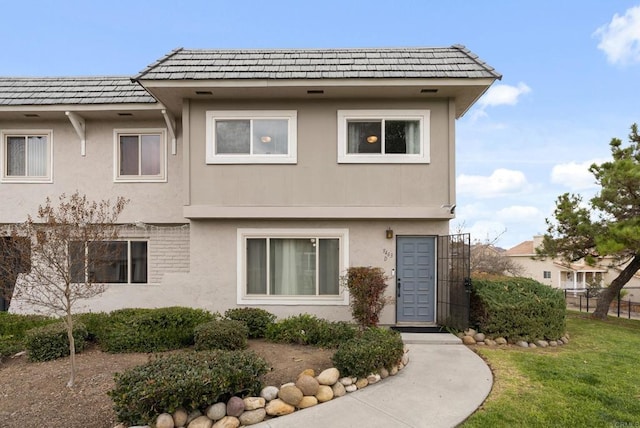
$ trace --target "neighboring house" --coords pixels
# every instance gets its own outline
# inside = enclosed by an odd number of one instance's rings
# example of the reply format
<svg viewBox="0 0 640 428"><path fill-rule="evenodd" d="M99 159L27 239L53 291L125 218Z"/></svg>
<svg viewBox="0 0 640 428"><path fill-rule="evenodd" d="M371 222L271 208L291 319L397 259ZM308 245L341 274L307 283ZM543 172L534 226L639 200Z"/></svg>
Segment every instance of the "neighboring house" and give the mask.
<svg viewBox="0 0 640 428"><path fill-rule="evenodd" d="M436 237L447 235L455 207L455 120L463 115L500 75L461 45L443 48L251 50L174 50L133 78L0 78L0 129L1 135L0 223L22 222L48 196L79 190L94 199L123 196L132 200L121 217L123 258L119 269L104 281L111 283L104 294L87 304L86 310L110 310L121 307L194 306L220 312L235 306L261 306L280 316L306 312L333 319L350 319L349 297L339 280L349 266L379 266L395 276L387 294L394 301L383 313L381 323L426 325L436 323L436 278L445 274L437 271ZM29 311L15 301L10 310Z"/></svg>

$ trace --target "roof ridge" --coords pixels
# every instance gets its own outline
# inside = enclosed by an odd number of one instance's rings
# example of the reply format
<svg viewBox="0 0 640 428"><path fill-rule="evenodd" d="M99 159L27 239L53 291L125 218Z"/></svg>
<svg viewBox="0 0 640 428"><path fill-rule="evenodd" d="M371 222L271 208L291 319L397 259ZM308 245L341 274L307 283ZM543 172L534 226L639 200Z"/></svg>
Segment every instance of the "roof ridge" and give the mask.
<svg viewBox="0 0 640 428"><path fill-rule="evenodd" d="M146 67L139 73L135 76L130 78L132 82L140 83L137 81L146 74L153 68L157 66L171 58L171 57L184 50L183 46L178 48L174 49L163 57L152 63Z"/></svg>
<svg viewBox="0 0 640 428"><path fill-rule="evenodd" d="M469 58L482 67L488 72L494 75L498 80L502 80L502 74L498 73L493 67L489 66L486 62L482 61L479 57L468 49L465 45L459 44L455 44L451 46L452 49L456 49L468 56Z"/></svg>
<svg viewBox="0 0 640 428"><path fill-rule="evenodd" d="M130 80L131 77L127 75L117 75L107 76L109 75L95 76L82 75L80 76L31 76L27 77L23 76L0 76L0 80L21 80L25 81L48 80L77 80L79 79L88 80L119 79L126 80Z"/></svg>

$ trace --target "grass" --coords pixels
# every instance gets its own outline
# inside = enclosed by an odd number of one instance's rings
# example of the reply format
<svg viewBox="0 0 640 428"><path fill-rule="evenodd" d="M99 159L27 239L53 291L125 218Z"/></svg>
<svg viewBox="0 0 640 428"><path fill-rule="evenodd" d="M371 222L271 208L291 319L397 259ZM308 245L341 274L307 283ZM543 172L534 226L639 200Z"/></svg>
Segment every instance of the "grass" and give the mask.
<svg viewBox="0 0 640 428"><path fill-rule="evenodd" d="M505 348L479 348L478 353L488 362L494 373L494 387L489 397L482 407L463 424L463 428L480 427L511 427L515 426L540 427L640 427L640 321L612 318L605 321L598 321L587 318L584 314L569 312L566 325L572 341L566 346L533 350L513 347Z"/></svg>

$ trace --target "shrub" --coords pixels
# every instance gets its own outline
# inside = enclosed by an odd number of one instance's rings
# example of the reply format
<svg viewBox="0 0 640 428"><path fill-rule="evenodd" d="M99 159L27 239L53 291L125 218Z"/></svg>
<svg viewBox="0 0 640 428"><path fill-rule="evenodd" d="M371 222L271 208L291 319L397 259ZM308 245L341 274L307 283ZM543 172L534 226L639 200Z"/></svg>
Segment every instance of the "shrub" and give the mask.
<svg viewBox="0 0 640 428"><path fill-rule="evenodd" d="M353 317L362 328L373 327L377 326L380 314L387 302L384 293L387 286L386 282L389 278L385 276L383 268L375 267L350 267L347 272L346 276L343 280L347 287L351 296L351 300L350 304Z"/></svg>
<svg viewBox="0 0 640 428"><path fill-rule="evenodd" d="M106 329L109 324L109 314L104 312L99 312L97 313L84 313L76 315L75 319L79 321L86 326L88 334L87 340L98 344L101 337L104 337Z"/></svg>
<svg viewBox="0 0 640 428"><path fill-rule="evenodd" d="M180 307L169 307L154 309L123 309L111 312L106 326L102 329L98 329L98 341L105 351L114 353L125 352L157 352L178 349L193 345L194 341L194 329L197 325L214 320L219 316L200 309Z"/></svg>
<svg viewBox="0 0 640 428"><path fill-rule="evenodd" d="M224 315L227 318L233 320L241 321L245 323L249 329L249 338L264 338L269 325L273 324L276 318L272 313L260 308L244 308L235 308L227 310Z"/></svg>
<svg viewBox="0 0 640 428"><path fill-rule="evenodd" d="M29 330L26 334L25 343L30 361L47 361L67 356L69 355L69 342L67 334L67 328L64 322L58 322ZM84 349L86 339L88 335L85 325L79 323L74 323L73 334L76 352L79 353Z"/></svg>
<svg viewBox="0 0 640 428"><path fill-rule="evenodd" d="M206 350L217 349L234 350L245 349L248 345L247 340L249 333L249 329L244 322L230 319L223 319L201 324L195 327L194 335L195 347L196 350Z"/></svg>
<svg viewBox="0 0 640 428"><path fill-rule="evenodd" d="M300 314L300 315L288 317L273 324L267 329L266 338L271 341L307 345L312 345L328 347L335 347L345 341L355 337L356 331L353 325L343 322L332 322L318 318L309 314Z"/></svg>
<svg viewBox="0 0 640 428"><path fill-rule="evenodd" d="M23 315L13 314L6 312L0 312L0 359L3 357L13 355L25 349L24 339L27 331L33 328L59 322L60 319L36 315Z"/></svg>
<svg viewBox="0 0 640 428"><path fill-rule="evenodd" d="M155 415L162 412L172 412L181 407L191 410L203 409L210 404L226 400L235 395L242 396L257 395L262 387L261 377L267 372L268 366L264 360L251 351L217 351L187 352L160 357L145 364L115 375L115 387L107 394L112 398L117 416L121 422L131 425L139 425L150 424Z"/></svg>
<svg viewBox="0 0 640 428"><path fill-rule="evenodd" d="M504 277L505 278L483 279L474 278L471 299L471 307L470 320L481 331L490 337L505 337L513 341L543 339L554 340L562 336L565 331L566 304L562 290L555 289L531 279Z"/></svg>
<svg viewBox="0 0 640 428"><path fill-rule="evenodd" d="M363 377L376 372L381 368L385 368L389 369L400 361L404 352L404 345L400 333L389 329L383 328L375 327L364 330L359 337L341 344L332 358L335 366L340 372L350 376Z"/></svg>

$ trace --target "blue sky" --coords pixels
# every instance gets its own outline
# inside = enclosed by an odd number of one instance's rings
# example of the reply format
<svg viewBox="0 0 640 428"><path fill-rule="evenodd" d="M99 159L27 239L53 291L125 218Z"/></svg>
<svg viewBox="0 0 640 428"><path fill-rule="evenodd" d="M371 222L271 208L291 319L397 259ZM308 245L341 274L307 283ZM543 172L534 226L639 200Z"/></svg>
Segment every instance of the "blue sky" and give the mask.
<svg viewBox="0 0 640 428"><path fill-rule="evenodd" d="M577 192L589 198L597 190L587 169L592 162L606 160L610 153L608 143L613 136L626 140L631 124L640 120L640 0L525 1L392 1L298 1L215 1L44 1L24 0L2 4L0 76L133 75L174 48L293 48L439 46L463 44L504 75L502 79L457 123L457 217L451 229L471 232L474 240L498 239L497 244L507 248L546 230L545 219L551 216L556 197L565 192Z"/></svg>

